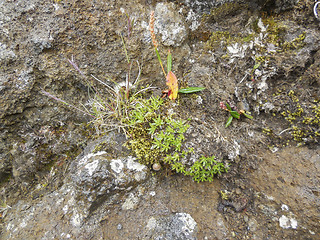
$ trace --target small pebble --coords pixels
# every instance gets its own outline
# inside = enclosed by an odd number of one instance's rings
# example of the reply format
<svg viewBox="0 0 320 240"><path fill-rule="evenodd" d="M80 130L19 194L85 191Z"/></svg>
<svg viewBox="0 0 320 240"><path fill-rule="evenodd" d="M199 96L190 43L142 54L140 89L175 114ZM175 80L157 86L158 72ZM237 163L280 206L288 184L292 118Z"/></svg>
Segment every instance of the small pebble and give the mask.
<svg viewBox="0 0 320 240"><path fill-rule="evenodd" d="M154 169L152 170L159 171L161 169L161 165L158 163L154 163L152 167Z"/></svg>
<svg viewBox="0 0 320 240"><path fill-rule="evenodd" d="M155 191L151 191L150 194L151 196L155 196L156 194L156 192Z"/></svg>
<svg viewBox="0 0 320 240"><path fill-rule="evenodd" d="M121 230L122 229L122 225L119 223L117 226L117 230Z"/></svg>

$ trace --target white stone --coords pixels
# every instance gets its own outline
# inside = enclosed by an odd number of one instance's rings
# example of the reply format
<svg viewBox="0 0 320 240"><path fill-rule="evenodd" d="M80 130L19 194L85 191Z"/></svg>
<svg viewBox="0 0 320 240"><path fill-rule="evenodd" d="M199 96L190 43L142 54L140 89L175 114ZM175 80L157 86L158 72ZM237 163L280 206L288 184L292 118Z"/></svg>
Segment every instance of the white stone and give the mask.
<svg viewBox="0 0 320 240"><path fill-rule="evenodd" d="M298 224L296 220L293 218L289 218L284 215L282 215L279 219L279 223L280 227L281 227L285 229L290 229L288 228L296 229Z"/></svg>

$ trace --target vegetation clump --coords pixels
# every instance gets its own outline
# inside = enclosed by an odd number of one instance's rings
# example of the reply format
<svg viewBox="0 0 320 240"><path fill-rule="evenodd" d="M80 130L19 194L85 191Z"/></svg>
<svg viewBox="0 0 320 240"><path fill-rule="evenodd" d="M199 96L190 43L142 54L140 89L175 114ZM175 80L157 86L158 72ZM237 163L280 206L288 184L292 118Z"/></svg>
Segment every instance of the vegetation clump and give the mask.
<svg viewBox="0 0 320 240"><path fill-rule="evenodd" d="M194 180L198 182L203 181L212 181L215 174L216 175L220 175L228 170L228 167L221 162L215 161L215 156L207 157L203 156L190 167L185 166L181 161L194 152L193 148L186 149L182 146L185 140L185 134L190 126L185 120L177 119L172 115L164 115L161 108L164 108L164 100L158 97L152 97L149 99L141 99L135 107L129 114L129 118L124 121L129 126L127 131L130 138L126 145L130 149L135 153L140 163L151 167L154 163L161 164L166 164L174 171L188 176L192 176Z"/></svg>
<svg viewBox="0 0 320 240"><path fill-rule="evenodd" d="M92 118L91 125L93 125L97 131L98 135L102 135L114 128L122 129L126 135L128 140L125 145L129 149L135 154L139 162L150 167L157 165L157 170L160 165L166 165L176 172L191 176L198 182L203 181L212 181L214 175L220 174L227 171L228 167L221 162L215 161L215 156L207 157L203 156L189 167L181 162L195 151L191 148L186 150L184 146L185 134L190 126L186 120L176 118L173 113L167 115L164 100L158 96L147 97L152 90L151 86L141 87L140 81L141 67L137 61L138 73L136 79L132 81L130 72L135 62L131 61L128 55L124 38L121 36L123 46L129 68L125 81L121 83L117 83L111 80L103 81L91 75L91 77L103 86L109 97L105 97L98 88L93 85L85 76L72 58L69 63L86 79L91 97L89 103L83 106L84 110L72 105L57 97L43 90L42 93L72 108L84 113ZM164 91L172 103L177 99L178 93L187 94L198 92L206 89L202 87L189 87L178 89L178 80L171 70L172 66L172 59L171 52L168 50L167 63L167 71L165 71L158 49L158 45L154 31L154 14L152 11L150 19L150 31L152 40L157 57L163 73L166 78L166 85L170 88ZM98 152L105 147L105 143L103 142L93 150Z"/></svg>

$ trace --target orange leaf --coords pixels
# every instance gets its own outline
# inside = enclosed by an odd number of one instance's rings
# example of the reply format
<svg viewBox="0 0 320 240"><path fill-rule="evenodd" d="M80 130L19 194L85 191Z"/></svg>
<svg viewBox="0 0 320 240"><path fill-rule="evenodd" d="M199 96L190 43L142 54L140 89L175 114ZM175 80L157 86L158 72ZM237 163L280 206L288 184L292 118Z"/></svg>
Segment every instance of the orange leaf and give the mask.
<svg viewBox="0 0 320 240"><path fill-rule="evenodd" d="M176 77L172 71L169 71L167 76L167 80L166 84L169 88L168 96L171 100L175 100L177 98L178 92L178 81Z"/></svg>

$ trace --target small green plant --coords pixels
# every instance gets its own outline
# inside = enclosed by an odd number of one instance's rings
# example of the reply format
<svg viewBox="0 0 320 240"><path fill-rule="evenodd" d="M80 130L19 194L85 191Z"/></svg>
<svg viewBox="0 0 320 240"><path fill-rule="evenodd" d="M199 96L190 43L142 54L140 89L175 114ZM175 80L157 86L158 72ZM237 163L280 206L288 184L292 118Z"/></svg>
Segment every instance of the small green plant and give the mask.
<svg viewBox="0 0 320 240"><path fill-rule="evenodd" d="M250 114L247 113L243 110L238 110L236 106L232 105L232 107L227 103L220 102L220 108L225 110L229 112L230 114L230 115L225 125L225 127L228 127L232 122L234 118L239 119L240 119L240 116L243 115L248 118L250 119L254 119L253 118Z"/></svg>
<svg viewBox="0 0 320 240"><path fill-rule="evenodd" d="M212 182L214 178L215 175L220 175L225 172L227 172L229 168L222 163L215 160L215 156L207 157L203 156L202 155L198 161L194 162L194 164L188 169L180 162L176 160L179 160L179 157L176 153L175 155L171 157L169 161L172 162L172 170L175 170L176 172L184 174L184 175L193 177L194 181L198 182L203 182L207 181ZM194 150L190 148L188 152L183 152L182 156L184 156L193 151Z"/></svg>
<svg viewBox="0 0 320 240"><path fill-rule="evenodd" d="M228 171L228 167L226 167L223 163L215 161L215 156L208 157L202 156L199 161L197 161L191 166L190 171L187 172L187 176L188 175L192 176L195 181L198 182L209 181L209 182L213 181L214 176L217 175L221 175L221 173L226 172Z"/></svg>

